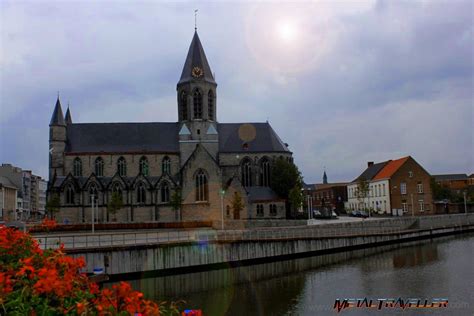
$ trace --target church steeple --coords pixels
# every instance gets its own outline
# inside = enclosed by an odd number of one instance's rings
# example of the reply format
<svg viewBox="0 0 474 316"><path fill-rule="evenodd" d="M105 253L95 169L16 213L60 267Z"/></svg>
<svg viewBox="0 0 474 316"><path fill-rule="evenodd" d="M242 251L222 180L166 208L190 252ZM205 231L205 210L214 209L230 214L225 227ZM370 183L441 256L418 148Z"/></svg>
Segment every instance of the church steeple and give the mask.
<svg viewBox="0 0 474 316"><path fill-rule="evenodd" d="M217 85L208 62L202 45L197 32L195 30L187 55L177 87L178 114L180 122L205 121L217 121L216 110L216 89Z"/></svg>
<svg viewBox="0 0 474 316"><path fill-rule="evenodd" d="M70 111L69 104L68 106L65 117L65 121L66 125L72 124L72 117Z"/></svg>
<svg viewBox="0 0 474 316"><path fill-rule="evenodd" d="M323 176L323 184L327 184L328 182L326 171L324 171Z"/></svg>
<svg viewBox="0 0 474 316"><path fill-rule="evenodd" d="M204 81L215 84L216 83L210 67L200 40L196 30L189 48L188 52L182 72L178 85L187 82L194 80L199 80Z"/></svg>
<svg viewBox="0 0 474 316"><path fill-rule="evenodd" d="M60 101L58 96L56 103L50 122L50 126L57 125L66 125L64 121L64 118Z"/></svg>

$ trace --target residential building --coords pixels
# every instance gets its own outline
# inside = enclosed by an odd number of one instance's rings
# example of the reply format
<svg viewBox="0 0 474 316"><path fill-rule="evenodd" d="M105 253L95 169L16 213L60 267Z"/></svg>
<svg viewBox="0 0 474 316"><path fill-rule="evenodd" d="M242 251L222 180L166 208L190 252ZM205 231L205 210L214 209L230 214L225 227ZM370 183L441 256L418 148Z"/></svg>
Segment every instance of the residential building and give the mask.
<svg viewBox="0 0 474 316"><path fill-rule="evenodd" d="M366 208L380 214L407 215L423 215L435 213L432 194L430 184L430 174L410 156L383 162L377 164L369 163L367 169L354 181L348 187L349 203L349 208L354 209ZM359 193L359 184L362 179L366 179L368 186L368 191L366 195Z"/></svg>
<svg viewBox="0 0 474 316"><path fill-rule="evenodd" d="M268 122L256 123L222 123L217 121L217 85L197 32L195 32L177 86L176 84L178 122L120 123L74 123L69 107L65 117L58 97L49 126L50 130L49 196L58 195L60 199L60 210L55 217L60 221L77 222L90 222L92 218L92 204L97 206L97 220L105 222L110 220L107 207L113 192L122 197L124 205L112 219L123 222L166 221L221 220L222 204L232 219L261 218L285 218L285 202L270 189L271 180L271 166L277 158L293 162L292 153ZM244 207L238 214L230 211L235 192L239 193L243 200ZM179 193L183 200L179 211L172 208L170 201L174 193ZM174 111L171 107L165 111Z"/></svg>
<svg viewBox="0 0 474 316"><path fill-rule="evenodd" d="M439 174L437 175L433 175L433 177L437 183L443 187L450 189L453 192L457 194L461 194L468 189L471 182L471 178L466 174Z"/></svg>
<svg viewBox="0 0 474 316"><path fill-rule="evenodd" d="M0 221L11 221L17 219L17 214L16 210L17 204L17 196L18 188L6 177L0 175Z"/></svg>
<svg viewBox="0 0 474 316"><path fill-rule="evenodd" d="M338 213L344 212L344 206L347 201L347 183L324 183L322 184L316 184L314 190L312 194L313 202L313 209L319 209L317 210L327 209L336 211Z"/></svg>

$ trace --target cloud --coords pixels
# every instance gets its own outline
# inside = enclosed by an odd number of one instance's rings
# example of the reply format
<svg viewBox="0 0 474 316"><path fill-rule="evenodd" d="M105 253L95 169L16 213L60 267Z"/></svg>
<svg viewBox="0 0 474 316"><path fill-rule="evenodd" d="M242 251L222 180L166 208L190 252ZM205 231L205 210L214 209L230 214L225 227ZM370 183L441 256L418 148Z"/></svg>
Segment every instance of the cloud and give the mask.
<svg viewBox="0 0 474 316"><path fill-rule="evenodd" d="M199 34L218 84L217 111L220 122L269 121L283 140L289 143L307 182L320 181L324 165L331 181L353 180L369 160L379 161L410 154L432 173L474 172L473 125L473 17L471 1L377 1L337 2L315 1L287 4L258 3L208 3L200 5L198 17ZM192 35L194 26L194 3L169 3L140 1L131 6L124 2L111 1L97 2L24 2L2 1L1 7L0 87L0 161L13 163L47 176L48 125L58 89L64 108L70 100L74 122L149 121L175 121L177 117L175 89ZM291 45L281 41L277 33L279 23L293 23L298 33Z"/></svg>

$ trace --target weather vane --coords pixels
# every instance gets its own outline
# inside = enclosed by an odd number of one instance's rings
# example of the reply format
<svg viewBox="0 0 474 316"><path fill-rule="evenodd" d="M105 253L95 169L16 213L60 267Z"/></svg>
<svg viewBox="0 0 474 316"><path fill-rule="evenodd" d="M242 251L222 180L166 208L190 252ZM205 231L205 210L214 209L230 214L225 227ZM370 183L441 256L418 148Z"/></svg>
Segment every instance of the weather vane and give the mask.
<svg viewBox="0 0 474 316"><path fill-rule="evenodd" d="M195 16L195 31L197 31L197 15L198 9L196 9L194 10Z"/></svg>

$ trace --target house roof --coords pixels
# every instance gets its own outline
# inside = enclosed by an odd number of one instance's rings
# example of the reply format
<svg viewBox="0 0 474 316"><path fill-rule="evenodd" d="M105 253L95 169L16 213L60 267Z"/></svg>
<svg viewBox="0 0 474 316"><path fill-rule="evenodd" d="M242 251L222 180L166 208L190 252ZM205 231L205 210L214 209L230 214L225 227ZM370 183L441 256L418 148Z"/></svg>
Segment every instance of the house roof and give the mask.
<svg viewBox="0 0 474 316"><path fill-rule="evenodd" d="M336 187L344 187L348 185L348 183L344 183L346 182L342 183L336 183L316 184L315 187L316 190L325 189Z"/></svg>
<svg viewBox="0 0 474 316"><path fill-rule="evenodd" d="M468 178L467 174L442 174L438 175L433 175L436 181L440 181L457 180L467 180Z"/></svg>
<svg viewBox="0 0 474 316"><path fill-rule="evenodd" d="M179 82L177 84L183 83L189 81L196 80L192 75L192 71L194 67L200 67L203 71L203 76L197 80L202 80L215 84L215 80L208 62L197 32L195 32L189 48L188 52Z"/></svg>
<svg viewBox="0 0 474 316"><path fill-rule="evenodd" d="M365 171L354 180L351 182L356 182L360 179L362 178L366 180L372 180L385 165L389 163L389 161L385 161L385 162L376 163L369 167L365 169Z"/></svg>
<svg viewBox="0 0 474 316"><path fill-rule="evenodd" d="M391 160L371 179L375 180L379 180L389 178L410 158L408 155L407 157L403 157L395 160Z"/></svg>
<svg viewBox="0 0 474 316"><path fill-rule="evenodd" d="M66 153L73 153L77 154L84 153L127 153L138 152L142 153L151 152L179 153L179 123L168 123L91 123L69 124L67 128L67 140ZM255 138L248 142L241 140L239 134L239 129L242 123L222 123L217 126L219 137L219 152L290 152L286 146L271 127L269 123L250 123L255 129Z"/></svg>

